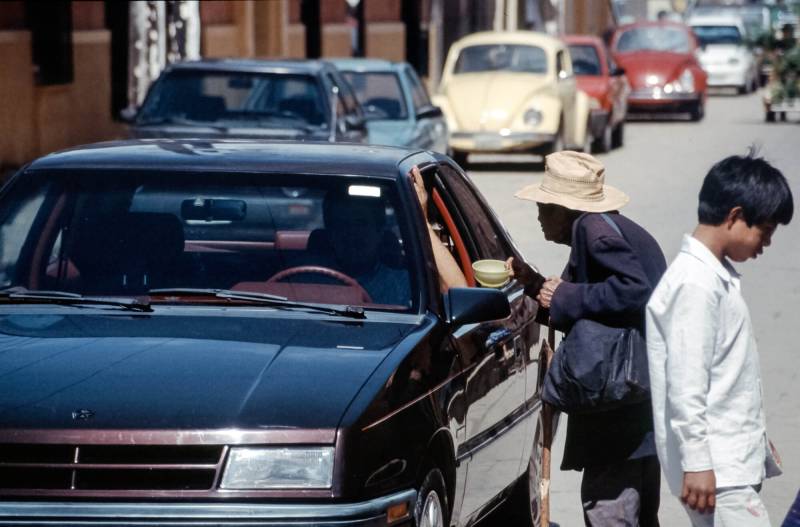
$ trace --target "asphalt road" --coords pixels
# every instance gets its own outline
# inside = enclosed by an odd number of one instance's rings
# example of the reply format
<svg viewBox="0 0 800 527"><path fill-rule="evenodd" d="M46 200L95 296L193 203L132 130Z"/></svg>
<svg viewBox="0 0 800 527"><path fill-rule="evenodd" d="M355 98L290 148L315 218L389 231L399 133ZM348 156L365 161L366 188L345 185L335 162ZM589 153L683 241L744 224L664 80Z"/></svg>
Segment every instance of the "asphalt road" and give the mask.
<svg viewBox="0 0 800 527"><path fill-rule="evenodd" d="M744 96L718 94L709 98L705 120L699 123L676 120L630 122L626 124L624 147L598 157L606 166L606 182L627 192L632 200L623 212L646 228L656 237L670 262L677 253L683 233L691 232L696 222L697 195L704 175L715 162L729 155L745 153L750 145L757 145L762 155L782 171L790 181L796 205L800 205L800 122L796 119L783 123L765 123L759 94ZM800 486L800 313L800 215L798 211L792 224L778 229L771 246L756 260L735 266L743 275L743 292L750 309L759 347L768 434L784 458L784 475L766 481L762 493L773 525L780 525ZM488 157L472 156L468 173L495 210L528 260L547 275L560 274L568 256L568 248L545 242L537 223L535 203L514 199L513 193L521 187L541 181L542 173L534 158L522 156ZM581 473L558 471L563 451L564 429L563 425L555 440L551 489L551 520L553 525L568 527L583 525L579 493ZM661 525L666 527L690 525L682 508L663 483L660 516Z"/></svg>

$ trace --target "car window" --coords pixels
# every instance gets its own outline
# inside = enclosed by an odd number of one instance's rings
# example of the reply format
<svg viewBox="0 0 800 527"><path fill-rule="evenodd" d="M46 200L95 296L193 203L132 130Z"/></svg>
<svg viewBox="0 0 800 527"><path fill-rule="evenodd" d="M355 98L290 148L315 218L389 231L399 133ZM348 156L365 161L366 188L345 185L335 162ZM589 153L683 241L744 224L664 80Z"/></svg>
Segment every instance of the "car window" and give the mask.
<svg viewBox="0 0 800 527"><path fill-rule="evenodd" d="M248 73L176 70L166 74L154 85L137 117L137 122L142 125L174 122L178 124L195 123L234 124L240 125L243 121L251 125L273 127L305 125L327 126L327 117L320 87L316 78L309 75Z"/></svg>
<svg viewBox="0 0 800 527"><path fill-rule="evenodd" d="M568 47L572 61L573 68L575 75L583 75L598 76L602 74L602 70L600 60L595 46L591 45L579 45L575 44Z"/></svg>
<svg viewBox="0 0 800 527"><path fill-rule="evenodd" d="M547 57L545 52L541 47L525 45L492 44L470 46L462 49L456 62L453 73L458 74L492 71L503 71L529 73L547 73Z"/></svg>
<svg viewBox="0 0 800 527"><path fill-rule="evenodd" d="M665 27L652 26L648 27L635 27L624 31L616 41L616 52L652 51L663 51L681 53L688 53L691 47L688 34L685 30L674 27Z"/></svg>
<svg viewBox="0 0 800 527"><path fill-rule="evenodd" d="M411 85L413 102L416 112L420 109L431 105L431 101L426 89L421 82L415 71L409 67L405 68L407 78Z"/></svg>
<svg viewBox="0 0 800 527"><path fill-rule="evenodd" d="M738 45L742 44L743 37L736 26L723 26L701 25L697 25L692 28L701 46L717 44L731 44Z"/></svg>
<svg viewBox="0 0 800 527"><path fill-rule="evenodd" d="M332 85L336 87L339 104L338 111L340 115L346 114L349 115L360 115L361 113L360 106L355 94L352 91L346 81L340 79L330 73L326 73L327 76Z"/></svg>
<svg viewBox="0 0 800 527"><path fill-rule="evenodd" d="M464 221L467 232L463 233L473 240L478 253L474 255L475 259L499 259L504 260L513 254L505 241L500 229L489 216L471 188L459 173L447 165L442 165L439 170L448 192L452 195L455 205Z"/></svg>
<svg viewBox="0 0 800 527"><path fill-rule="evenodd" d="M358 100L364 110L366 117L370 119L403 120L408 117L405 99L397 74L390 72L350 72L341 73L353 89Z"/></svg>
<svg viewBox="0 0 800 527"><path fill-rule="evenodd" d="M274 294L296 300L402 310L411 309L416 288L406 256L407 225L393 184L362 178L315 177L291 174L262 177L238 174L172 174L168 177L158 173L119 174L88 171L67 176L45 173L27 179L36 183L14 188L0 208L4 285L112 296L148 294L153 288L209 288ZM28 241L20 253L21 239Z"/></svg>

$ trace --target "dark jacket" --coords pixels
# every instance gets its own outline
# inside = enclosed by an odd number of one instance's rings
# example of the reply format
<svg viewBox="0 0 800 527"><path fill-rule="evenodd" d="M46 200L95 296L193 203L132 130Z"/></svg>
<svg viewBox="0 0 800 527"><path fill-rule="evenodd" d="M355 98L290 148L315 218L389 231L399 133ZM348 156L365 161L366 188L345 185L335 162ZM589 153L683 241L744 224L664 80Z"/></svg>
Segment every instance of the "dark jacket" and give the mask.
<svg viewBox="0 0 800 527"><path fill-rule="evenodd" d="M562 275L564 282L555 290L550 309L550 319L556 329L567 332L578 319L587 318L615 327L637 327L643 332L646 303L666 268L665 258L656 240L638 224L617 213L609 213L608 217L618 226L623 235L619 235L599 214L588 213L579 217L573 225L570 259ZM653 435L652 409L649 401L598 414L571 415L568 420L565 452L561 469L581 469L587 466L607 464L656 454Z"/></svg>

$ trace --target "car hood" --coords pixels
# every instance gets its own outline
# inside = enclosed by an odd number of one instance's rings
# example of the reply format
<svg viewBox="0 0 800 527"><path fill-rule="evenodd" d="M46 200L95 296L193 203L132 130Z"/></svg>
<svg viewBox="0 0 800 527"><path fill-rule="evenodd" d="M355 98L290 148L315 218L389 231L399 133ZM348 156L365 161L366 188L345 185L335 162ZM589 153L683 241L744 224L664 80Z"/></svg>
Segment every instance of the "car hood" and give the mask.
<svg viewBox="0 0 800 527"><path fill-rule="evenodd" d="M259 428L336 428L351 401L378 365L416 325L407 323L243 316L228 314L224 317L71 315L67 316L12 314L0 315L0 421L2 428L182 429ZM89 411L93 417L87 421L76 421L73 412Z"/></svg>
<svg viewBox="0 0 800 527"><path fill-rule="evenodd" d="M615 58L619 65L625 69L627 77L632 89L639 89L657 85L661 86L679 77L684 68L690 65L692 61L692 57L686 54L663 52L648 52L627 53L617 54Z"/></svg>
<svg viewBox="0 0 800 527"><path fill-rule="evenodd" d="M579 89L600 102L605 101L609 90L609 84L607 78L602 76L588 75L576 76L577 84Z"/></svg>
<svg viewBox="0 0 800 527"><path fill-rule="evenodd" d="M444 93L448 100L460 129L467 131L489 130L493 131L510 127L515 119L520 115L526 102L539 92L552 85L552 81L542 75L500 72L476 73L453 76L446 86Z"/></svg>
<svg viewBox="0 0 800 527"><path fill-rule="evenodd" d="M730 60L734 58L741 60L745 58L747 53L749 53L745 47L732 44L714 44L707 46L699 52L698 58L702 65L727 65Z"/></svg>
<svg viewBox="0 0 800 527"><path fill-rule="evenodd" d="M277 128L237 127L221 128L198 126L184 126L168 124L170 125L136 125L131 128L130 134L132 138L140 139L159 138L209 138L218 139L222 138L243 139L265 139L325 141L329 139L329 131L324 129L317 129L309 130L301 128Z"/></svg>

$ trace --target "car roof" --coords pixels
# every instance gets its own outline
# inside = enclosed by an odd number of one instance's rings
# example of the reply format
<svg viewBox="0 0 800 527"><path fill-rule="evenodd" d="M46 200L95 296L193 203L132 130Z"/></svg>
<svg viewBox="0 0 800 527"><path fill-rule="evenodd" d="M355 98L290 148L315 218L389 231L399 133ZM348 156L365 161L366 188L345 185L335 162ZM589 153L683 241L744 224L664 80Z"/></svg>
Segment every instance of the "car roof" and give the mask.
<svg viewBox="0 0 800 527"><path fill-rule="evenodd" d="M370 72L392 72L396 71L405 65L405 63L388 61L389 60L366 58L336 58L332 59L325 59L338 69L343 71Z"/></svg>
<svg viewBox="0 0 800 527"><path fill-rule="evenodd" d="M568 44L590 44L602 47L604 46L603 41L598 37L590 35L566 35L562 37L563 41Z"/></svg>
<svg viewBox="0 0 800 527"><path fill-rule="evenodd" d="M229 59L208 59L179 62L168 66L167 70L173 71L192 70L237 72L290 73L297 73L316 74L329 64L323 60L294 59L276 60L250 59Z"/></svg>
<svg viewBox="0 0 800 527"><path fill-rule="evenodd" d="M503 43L508 44L531 44L550 49L563 47L563 43L558 39L547 34L533 31L485 31L467 35L453 44L463 48L470 45L491 44Z"/></svg>
<svg viewBox="0 0 800 527"><path fill-rule="evenodd" d="M114 169L170 171L237 172L255 173L359 175L398 178L398 166L404 159L421 151L392 147L338 143L328 143L240 140L161 139L142 139L90 144L47 155L32 162L26 170L81 169Z"/></svg>
<svg viewBox="0 0 800 527"><path fill-rule="evenodd" d="M618 33L634 28L645 27L660 27L681 29L685 31L690 31L689 27L685 23L672 21L638 21L620 26L617 30Z"/></svg>

